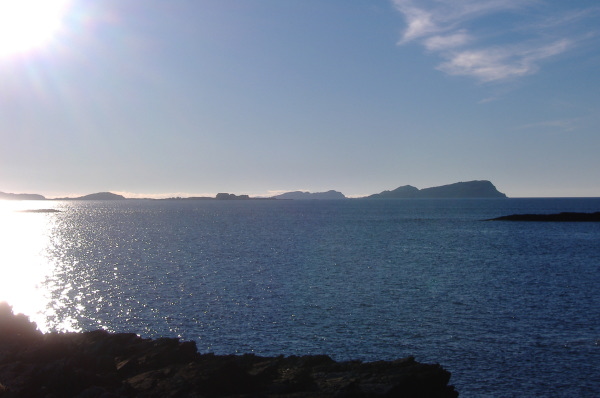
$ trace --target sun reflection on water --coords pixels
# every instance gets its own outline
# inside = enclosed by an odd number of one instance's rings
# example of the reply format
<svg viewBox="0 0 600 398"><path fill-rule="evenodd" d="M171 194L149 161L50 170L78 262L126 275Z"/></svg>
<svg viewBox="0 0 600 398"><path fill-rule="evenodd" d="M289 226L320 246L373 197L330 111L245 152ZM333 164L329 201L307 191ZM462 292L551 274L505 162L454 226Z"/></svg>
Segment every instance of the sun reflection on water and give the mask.
<svg viewBox="0 0 600 398"><path fill-rule="evenodd" d="M48 294L45 284L46 277L52 273L52 263L47 256L47 248L52 238L51 233L58 213L54 212L57 203L42 201L0 201L0 301L5 301L12 305L15 312L27 315L32 321L36 322L40 330L47 331L46 313L48 302Z"/></svg>

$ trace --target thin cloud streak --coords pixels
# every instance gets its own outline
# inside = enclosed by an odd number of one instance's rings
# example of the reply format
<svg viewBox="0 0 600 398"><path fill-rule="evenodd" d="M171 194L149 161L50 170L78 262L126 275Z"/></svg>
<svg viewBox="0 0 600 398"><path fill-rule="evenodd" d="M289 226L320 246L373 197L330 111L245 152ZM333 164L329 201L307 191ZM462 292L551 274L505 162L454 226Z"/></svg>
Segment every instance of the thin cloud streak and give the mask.
<svg viewBox="0 0 600 398"><path fill-rule="evenodd" d="M395 8L403 14L407 23L407 28L398 44L402 44L434 34L450 31L456 29L459 24L471 19L498 11L503 11L517 9L528 3L532 3L532 0L465 0L461 1L451 0L439 0L434 2L428 1L398 0L392 0ZM423 4L430 4L429 8L424 8Z"/></svg>
<svg viewBox="0 0 600 398"><path fill-rule="evenodd" d="M417 42L423 45L428 52L438 55L443 61L437 66L438 70L451 75L472 77L483 83L504 81L532 74L538 71L543 61L568 51L577 44L578 39L565 33L561 36L554 32L555 27L569 25L598 14L598 7L572 12L565 16L546 16L542 22L532 21L530 26L509 27L503 32L499 32L499 37L506 40L504 44L486 45L484 41L484 34L478 34L467 29L468 23L482 17L502 12L511 12L515 13L539 2L535 0L466 0L459 2L455 0L419 1L407 0L392 0L394 6L404 17L407 25L397 45L405 45L411 42ZM518 31L522 33L518 37L530 36L520 42L509 41L508 35Z"/></svg>
<svg viewBox="0 0 600 398"><path fill-rule="evenodd" d="M563 131L564 132L571 132L577 130L580 120L579 118L573 118L571 119L551 120L527 124L517 127L517 129L533 129L542 127L546 128L548 127Z"/></svg>
<svg viewBox="0 0 600 398"><path fill-rule="evenodd" d="M595 17L597 18L600 14L600 7L592 7L592 8L573 10L557 15L552 15L542 19L539 21L535 22L524 28L529 29L534 29L544 31L557 29L563 27L569 28L583 20Z"/></svg>
<svg viewBox="0 0 600 398"><path fill-rule="evenodd" d="M437 66L439 70L451 75L472 76L483 82L489 82L519 77L534 73L539 69L538 62L566 51L572 43L568 40L564 39L541 47L527 45L522 48L516 47L494 48L479 50L466 50L444 55L449 60Z"/></svg>
<svg viewBox="0 0 600 398"><path fill-rule="evenodd" d="M444 36L438 35L427 38L424 42L426 49L430 51L440 51L452 48L464 46L472 40L471 36L467 34L464 30L463 30L456 33L449 35Z"/></svg>

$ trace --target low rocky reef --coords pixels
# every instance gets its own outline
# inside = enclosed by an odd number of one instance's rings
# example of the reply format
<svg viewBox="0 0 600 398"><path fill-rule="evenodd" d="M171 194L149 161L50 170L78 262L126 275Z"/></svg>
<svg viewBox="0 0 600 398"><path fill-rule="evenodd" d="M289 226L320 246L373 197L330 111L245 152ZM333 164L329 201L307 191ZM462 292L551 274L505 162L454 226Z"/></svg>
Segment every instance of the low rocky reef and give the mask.
<svg viewBox="0 0 600 398"><path fill-rule="evenodd" d="M600 212L589 213L569 212L561 212L563 213L551 214L518 214L503 216L487 220L485 221L517 221L540 222L600 222Z"/></svg>
<svg viewBox="0 0 600 398"><path fill-rule="evenodd" d="M55 213L60 212L60 210L54 209L29 209L25 210L21 210L18 212L29 213Z"/></svg>
<svg viewBox="0 0 600 398"><path fill-rule="evenodd" d="M263 357L250 354L242 355L228 355L198 354L195 342L182 342L175 338L144 339L132 333L110 333L102 330L79 333L53 333L43 334L22 314L14 315L10 306L0 302L0 397L71 397L94 398L137 397L415 397L458 397L454 387L449 385L450 373L437 364L420 364L411 357L399 360L365 363L358 361L336 362L326 355Z"/></svg>

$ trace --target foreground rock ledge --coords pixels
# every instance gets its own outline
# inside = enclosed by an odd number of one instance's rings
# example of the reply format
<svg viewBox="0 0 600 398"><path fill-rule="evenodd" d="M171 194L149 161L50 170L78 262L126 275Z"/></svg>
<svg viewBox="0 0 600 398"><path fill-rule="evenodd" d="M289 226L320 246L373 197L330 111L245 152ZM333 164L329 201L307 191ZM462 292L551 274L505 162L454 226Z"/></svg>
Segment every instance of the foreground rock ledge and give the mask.
<svg viewBox="0 0 600 398"><path fill-rule="evenodd" d="M272 357L199 354L194 342L182 342L177 339L164 338L153 340L126 333L111 334L105 331L42 334L22 315L7 317L6 308L0 308L0 397L80 397L84 398L137 397L458 397L454 387L448 385L450 374L438 365L420 364L411 357L399 360L364 363L358 361L336 362L324 355L310 356Z"/></svg>

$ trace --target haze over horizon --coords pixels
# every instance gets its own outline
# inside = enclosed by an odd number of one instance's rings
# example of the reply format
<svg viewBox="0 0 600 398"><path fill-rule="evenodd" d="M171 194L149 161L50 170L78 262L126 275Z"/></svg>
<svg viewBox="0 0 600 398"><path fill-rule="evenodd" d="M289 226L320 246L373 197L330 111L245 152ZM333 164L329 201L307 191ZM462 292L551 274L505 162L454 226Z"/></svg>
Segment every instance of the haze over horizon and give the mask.
<svg viewBox="0 0 600 398"><path fill-rule="evenodd" d="M225 0L221 1L147 0L22 0L26 8L0 3L0 192L37 193L52 198L108 191L130 197L211 196L219 192L265 196L292 191L321 192L334 189L350 197L364 196L405 185L425 188L472 180L488 180L509 197L600 197L600 131L600 6L597 1L521 0L334 0L326 2L314 0Z"/></svg>

